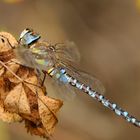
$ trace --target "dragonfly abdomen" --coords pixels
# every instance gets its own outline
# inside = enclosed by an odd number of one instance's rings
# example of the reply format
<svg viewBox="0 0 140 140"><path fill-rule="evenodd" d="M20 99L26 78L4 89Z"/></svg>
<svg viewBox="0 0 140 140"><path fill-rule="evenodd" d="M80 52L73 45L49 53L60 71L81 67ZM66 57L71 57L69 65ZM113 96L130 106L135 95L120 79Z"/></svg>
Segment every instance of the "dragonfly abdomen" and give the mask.
<svg viewBox="0 0 140 140"><path fill-rule="evenodd" d="M76 88L81 90L85 93L89 95L89 96L93 98L99 102L107 108L108 108L113 111L119 116L122 116L127 122L131 123L136 126L139 127L140 127L140 121L136 119L136 118L131 115L126 111L122 109L116 104L112 102L107 99L101 94L100 94L97 92L93 90L88 86L83 84L84 83L80 83L76 78L75 80L72 76L71 79L70 83L71 85L76 87Z"/></svg>
<svg viewBox="0 0 140 140"><path fill-rule="evenodd" d="M92 89L92 88L82 83L75 78L68 74L65 69L61 68L62 69L57 69L53 68L49 70L48 73L51 76L55 76L55 78L62 82L66 84L67 83L68 83L72 86L73 86L78 89L87 94L91 97L98 101L99 102L107 108L108 108L113 111L119 116L122 116L127 122L131 123L136 126L139 127L140 127L140 121L136 119L136 118L131 115L126 111L122 109L116 104L112 102L107 99L101 94L100 94L97 92L93 90Z"/></svg>

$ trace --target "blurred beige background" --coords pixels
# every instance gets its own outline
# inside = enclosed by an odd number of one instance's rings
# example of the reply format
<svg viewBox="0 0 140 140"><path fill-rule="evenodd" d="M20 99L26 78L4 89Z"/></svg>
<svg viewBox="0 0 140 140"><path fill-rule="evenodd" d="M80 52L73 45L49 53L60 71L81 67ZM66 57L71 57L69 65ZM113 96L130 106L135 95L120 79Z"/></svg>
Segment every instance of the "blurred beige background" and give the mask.
<svg viewBox="0 0 140 140"><path fill-rule="evenodd" d="M117 103L122 107L140 119L140 40L140 13L135 0L82 0L78 1L74 0L16 0L17 2L10 2L2 0L0 2L0 29L6 31L10 32L18 38L18 36L23 29L27 27L31 27L42 34L43 38L51 42L61 42L67 40L73 40L77 45L81 54L81 59L80 68L99 78L106 88L106 96L108 97ZM118 117L95 101L88 96L79 94L73 101L65 102L65 104L59 115L59 122L54 137L55 140L123 140L129 140L133 139L138 140L140 139L140 129L137 128L129 124L122 119ZM22 124L10 124L0 123L0 139L7 140L28 140L32 139L39 140L42 138L28 135Z"/></svg>

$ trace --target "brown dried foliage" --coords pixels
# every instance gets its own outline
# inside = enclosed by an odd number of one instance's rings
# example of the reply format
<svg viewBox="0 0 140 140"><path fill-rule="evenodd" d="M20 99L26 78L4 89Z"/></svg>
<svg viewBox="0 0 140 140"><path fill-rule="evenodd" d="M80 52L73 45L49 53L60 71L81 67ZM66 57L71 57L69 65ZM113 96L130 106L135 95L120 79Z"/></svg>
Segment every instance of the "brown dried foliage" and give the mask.
<svg viewBox="0 0 140 140"><path fill-rule="evenodd" d="M18 62L16 59L12 48L16 46L18 44L15 38L10 34L5 32L1 32L0 35L0 63L1 61L0 68L0 119L6 122L20 122L24 121L26 127L28 132L32 133L30 134L41 136L46 138L50 137L53 133L55 127L58 120L57 119L56 114L63 104L62 101L48 97L46 95L45 90L46 92L45 87L41 87L40 81L38 79L33 69L28 68L17 63Z"/></svg>

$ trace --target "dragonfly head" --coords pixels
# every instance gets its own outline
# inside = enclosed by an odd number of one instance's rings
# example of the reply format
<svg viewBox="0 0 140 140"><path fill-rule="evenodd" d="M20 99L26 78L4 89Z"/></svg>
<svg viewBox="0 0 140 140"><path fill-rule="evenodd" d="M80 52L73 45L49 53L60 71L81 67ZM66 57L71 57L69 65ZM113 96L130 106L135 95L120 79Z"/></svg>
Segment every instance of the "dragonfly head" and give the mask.
<svg viewBox="0 0 140 140"><path fill-rule="evenodd" d="M32 30L32 29L27 28L25 29L24 29L20 35L19 41L19 45L20 44L23 46L28 46L28 48L30 44L31 45L33 43L37 42L40 38L41 37L40 34L37 33Z"/></svg>

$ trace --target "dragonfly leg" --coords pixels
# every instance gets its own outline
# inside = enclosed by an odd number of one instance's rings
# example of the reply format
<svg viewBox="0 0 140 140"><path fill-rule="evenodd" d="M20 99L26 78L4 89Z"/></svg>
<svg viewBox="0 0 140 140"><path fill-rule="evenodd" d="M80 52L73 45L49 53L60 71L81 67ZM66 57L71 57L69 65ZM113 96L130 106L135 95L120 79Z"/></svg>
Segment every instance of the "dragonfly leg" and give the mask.
<svg viewBox="0 0 140 140"><path fill-rule="evenodd" d="M46 89L44 85L45 79L46 79L46 75L43 71L43 79L39 77L41 77L41 72L37 69L35 69L35 70L37 77L37 83L38 81L37 85L42 85L41 86L41 88L45 94L46 96L47 94ZM40 83L41 83L42 84L40 84Z"/></svg>
<svg viewBox="0 0 140 140"><path fill-rule="evenodd" d="M44 85L46 77L46 73L43 72L43 77L41 85L42 87Z"/></svg>

